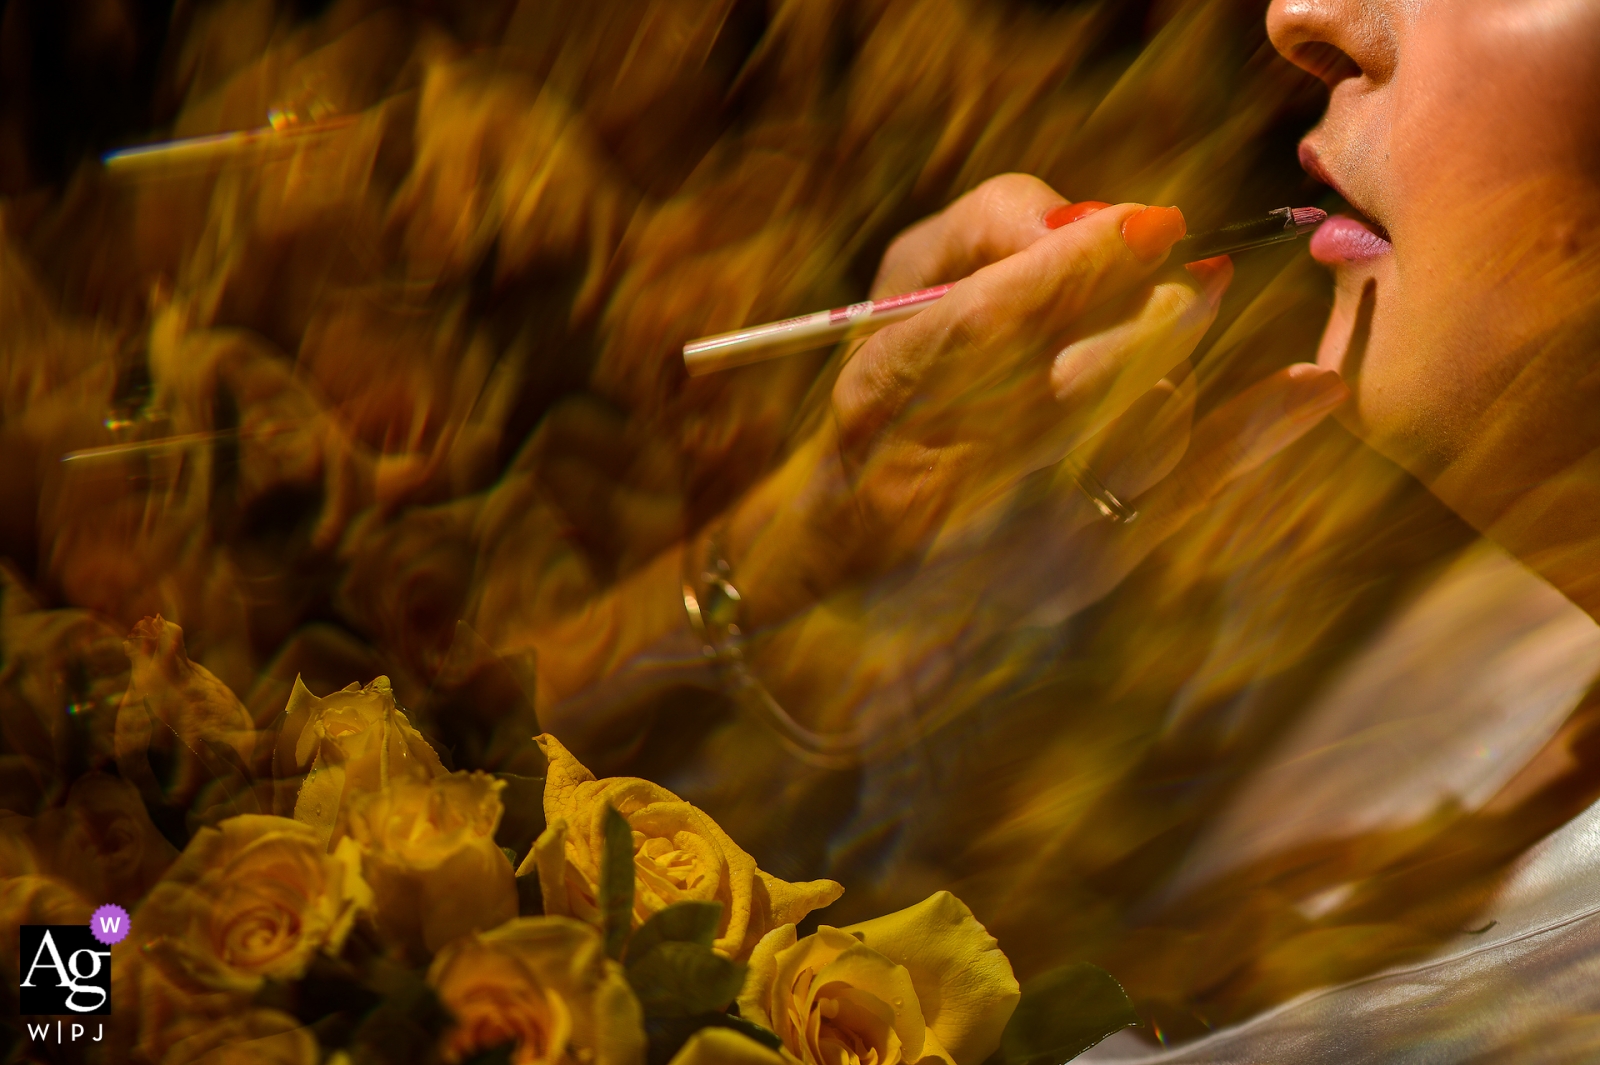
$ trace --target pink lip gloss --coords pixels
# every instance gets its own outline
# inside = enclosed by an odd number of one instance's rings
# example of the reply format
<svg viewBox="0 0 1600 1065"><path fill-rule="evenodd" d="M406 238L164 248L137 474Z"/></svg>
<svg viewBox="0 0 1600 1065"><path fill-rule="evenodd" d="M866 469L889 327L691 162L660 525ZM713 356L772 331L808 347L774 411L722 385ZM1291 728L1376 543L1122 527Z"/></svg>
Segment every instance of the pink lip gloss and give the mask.
<svg viewBox="0 0 1600 1065"><path fill-rule="evenodd" d="M1349 216L1339 215L1331 218L1318 229L1312 238L1309 250L1314 259L1326 265L1346 265L1367 262L1387 254L1394 249L1391 243L1360 220Z"/></svg>

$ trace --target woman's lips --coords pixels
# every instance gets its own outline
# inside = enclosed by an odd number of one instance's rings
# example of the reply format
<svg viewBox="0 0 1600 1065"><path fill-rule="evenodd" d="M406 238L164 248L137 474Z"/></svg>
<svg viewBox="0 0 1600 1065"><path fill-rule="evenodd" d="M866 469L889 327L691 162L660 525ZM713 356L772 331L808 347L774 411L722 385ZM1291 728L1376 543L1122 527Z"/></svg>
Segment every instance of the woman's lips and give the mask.
<svg viewBox="0 0 1600 1065"><path fill-rule="evenodd" d="M1344 215L1337 215L1330 218L1317 229L1310 242L1309 250L1314 259L1326 265L1347 265L1368 262L1392 252L1392 244L1359 219Z"/></svg>

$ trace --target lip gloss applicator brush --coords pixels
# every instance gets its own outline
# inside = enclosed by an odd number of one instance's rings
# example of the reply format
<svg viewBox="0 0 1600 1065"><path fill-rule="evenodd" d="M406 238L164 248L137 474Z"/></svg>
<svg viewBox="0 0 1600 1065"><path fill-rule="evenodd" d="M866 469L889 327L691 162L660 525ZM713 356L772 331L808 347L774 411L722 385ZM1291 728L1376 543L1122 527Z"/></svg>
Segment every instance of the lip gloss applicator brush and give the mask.
<svg viewBox="0 0 1600 1065"><path fill-rule="evenodd" d="M694 376L825 347L870 334L890 324L909 318L946 295L954 284L944 284L913 292L859 303L697 339L683 346L683 357L688 374ZM1328 216L1320 208L1282 208L1267 212L1265 216L1182 237L1172 248L1171 262L1186 263L1290 241L1314 229Z"/></svg>
<svg viewBox="0 0 1600 1065"><path fill-rule="evenodd" d="M1202 233L1188 235L1178 241L1172 249L1171 261L1187 263L1226 254L1231 254L1293 240L1313 230L1327 219L1327 212L1315 207L1290 208L1286 207L1267 212L1266 217L1234 223Z"/></svg>

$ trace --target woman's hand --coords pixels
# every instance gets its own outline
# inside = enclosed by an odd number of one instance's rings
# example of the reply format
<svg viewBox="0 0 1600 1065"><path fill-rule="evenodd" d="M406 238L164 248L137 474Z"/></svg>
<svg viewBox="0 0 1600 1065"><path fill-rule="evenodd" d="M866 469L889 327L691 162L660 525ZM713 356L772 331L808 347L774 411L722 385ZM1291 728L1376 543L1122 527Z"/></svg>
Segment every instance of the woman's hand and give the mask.
<svg viewBox="0 0 1600 1065"><path fill-rule="evenodd" d="M1117 542L1116 579L1231 479L1296 439L1345 398L1337 375L1308 366L1287 368L1212 414L1188 441L1192 388L1182 381L1187 357L1212 322L1232 272L1225 258L1178 271L1162 269L1184 226L1175 209L1111 205L1054 229L1067 202L1037 178L1009 174L991 180L899 238L885 255L874 295L957 281L950 294L927 310L872 336L849 355L831 391L832 419L733 517L726 547L746 593L747 622L778 621L852 577L867 576L920 559L936 541L965 540L987 528L1017 482L1094 440L1099 477L1124 499L1136 499L1141 518L1125 529L1108 523L1093 536ZM1085 524L1093 514L1086 499L1073 498Z"/></svg>
<svg viewBox="0 0 1600 1065"><path fill-rule="evenodd" d="M884 287L928 284L966 274L948 296L923 314L873 336L845 366L832 393L839 445L867 531L888 566L916 553L950 525L965 526L970 516L1029 473L1055 463L1110 425L1187 357L1211 323L1232 269L1222 264L1200 275L1179 271L1158 274L1171 245L1185 233L1182 217L1175 209L1126 204L1105 208L1055 230L1047 218L1066 202L1037 179L1016 175L994 179L897 241L886 257L880 276Z"/></svg>

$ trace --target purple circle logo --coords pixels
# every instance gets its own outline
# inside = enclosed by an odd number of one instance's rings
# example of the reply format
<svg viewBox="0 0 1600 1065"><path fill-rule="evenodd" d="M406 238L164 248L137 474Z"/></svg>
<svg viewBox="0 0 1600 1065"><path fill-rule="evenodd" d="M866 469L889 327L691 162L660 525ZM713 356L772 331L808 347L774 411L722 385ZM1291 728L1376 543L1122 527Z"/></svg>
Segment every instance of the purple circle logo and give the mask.
<svg viewBox="0 0 1600 1065"><path fill-rule="evenodd" d="M95 910L90 919L90 930L95 939L105 945L113 945L124 939L129 934L130 918L127 912L121 907L115 904L106 904Z"/></svg>

